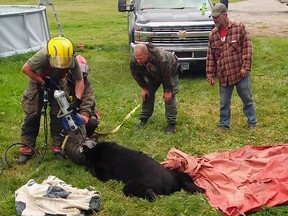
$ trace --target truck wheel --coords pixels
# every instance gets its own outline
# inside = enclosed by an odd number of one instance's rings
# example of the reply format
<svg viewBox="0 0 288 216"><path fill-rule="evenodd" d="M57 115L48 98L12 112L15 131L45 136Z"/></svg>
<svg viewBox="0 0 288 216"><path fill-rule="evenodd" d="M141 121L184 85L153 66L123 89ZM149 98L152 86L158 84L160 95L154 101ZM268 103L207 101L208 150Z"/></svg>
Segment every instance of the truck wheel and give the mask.
<svg viewBox="0 0 288 216"><path fill-rule="evenodd" d="M223 3L227 8L228 10L228 0L220 0L220 3Z"/></svg>

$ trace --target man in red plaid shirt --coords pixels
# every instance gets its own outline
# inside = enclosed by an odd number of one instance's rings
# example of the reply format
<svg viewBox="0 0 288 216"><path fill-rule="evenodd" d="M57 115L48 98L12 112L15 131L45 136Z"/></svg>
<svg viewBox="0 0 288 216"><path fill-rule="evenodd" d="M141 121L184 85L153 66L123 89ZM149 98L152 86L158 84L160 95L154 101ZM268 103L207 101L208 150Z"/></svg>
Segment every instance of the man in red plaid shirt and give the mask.
<svg viewBox="0 0 288 216"><path fill-rule="evenodd" d="M230 104L231 106L231 96L235 85L238 94L243 103L243 111L247 119L249 131L256 128L257 119L251 89L250 73L252 60L252 41L243 23L230 21L227 14L227 9L225 5L221 3L218 3L213 6L211 15L216 26L210 33L208 46L206 67L206 71L208 82L213 86L215 82L213 77L217 75L219 82L220 108L220 113L219 130L225 129L230 127L231 111Z"/></svg>

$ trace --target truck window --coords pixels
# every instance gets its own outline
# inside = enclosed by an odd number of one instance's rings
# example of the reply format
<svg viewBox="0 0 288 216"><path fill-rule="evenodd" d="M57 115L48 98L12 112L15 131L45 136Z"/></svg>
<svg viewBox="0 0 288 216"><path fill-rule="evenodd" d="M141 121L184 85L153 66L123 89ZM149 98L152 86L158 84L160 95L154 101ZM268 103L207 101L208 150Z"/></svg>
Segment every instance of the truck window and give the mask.
<svg viewBox="0 0 288 216"><path fill-rule="evenodd" d="M151 9L169 9L173 8L178 9L184 8L182 9L189 8L196 8L200 9L202 6L202 4L203 0L164 0L166 1L160 0L141 0L140 3L140 10ZM205 7L209 7L210 6L207 2Z"/></svg>

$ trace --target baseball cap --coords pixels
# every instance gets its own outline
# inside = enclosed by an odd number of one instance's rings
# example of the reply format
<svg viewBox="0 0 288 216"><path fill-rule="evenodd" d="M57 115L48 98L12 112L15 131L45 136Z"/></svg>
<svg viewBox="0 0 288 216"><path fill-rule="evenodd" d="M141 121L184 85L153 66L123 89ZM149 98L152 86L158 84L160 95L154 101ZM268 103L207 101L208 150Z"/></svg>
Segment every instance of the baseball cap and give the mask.
<svg viewBox="0 0 288 216"><path fill-rule="evenodd" d="M226 12L227 12L227 7L222 3L217 3L213 6L211 15L208 17L216 17L220 15L221 13Z"/></svg>

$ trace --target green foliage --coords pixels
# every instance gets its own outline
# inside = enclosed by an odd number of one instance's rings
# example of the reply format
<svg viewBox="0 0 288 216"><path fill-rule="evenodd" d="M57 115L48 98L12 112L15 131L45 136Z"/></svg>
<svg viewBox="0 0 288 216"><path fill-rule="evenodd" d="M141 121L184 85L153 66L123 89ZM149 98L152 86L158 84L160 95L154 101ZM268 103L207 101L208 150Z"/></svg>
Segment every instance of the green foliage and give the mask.
<svg viewBox="0 0 288 216"><path fill-rule="evenodd" d="M166 135L164 131L167 123L164 114L164 105L160 88L156 98L155 111L148 123L143 129L136 130L135 126L138 122L137 116L140 109L125 122L118 132L107 137L100 137L100 140L108 140L115 141L131 148L143 151L159 161L164 161L169 150L175 147L191 155L203 155L218 151L240 148L247 144L256 145L269 145L288 142L287 125L288 92L287 39L281 38L253 38L254 47L253 66L251 75L253 91L259 123L257 130L253 132L248 131L245 117L242 111L241 102L235 91L232 102L232 126L229 131L221 133L215 132L219 118L219 105L218 86L210 87L203 73L199 75L183 74L180 81L181 89L177 97L179 111L176 135ZM107 0L100 1L88 0L53 1L65 35L73 41L75 45L84 44L84 49L77 49L88 61L91 68L90 81L92 82L97 100L97 107L101 113L101 120L98 130L104 132L111 130L121 123L126 115L141 102L140 89L132 77L129 70L129 51L127 45L127 31L126 14L117 12L117 1ZM5 170L0 177L1 205L0 215L15 215L14 191L32 178L40 183L50 175L54 175L72 185L81 188L92 186L102 194L102 200L101 211L94 215L123 215L127 216L154 215L176 216L181 215L221 215L221 213L211 207L203 194L193 195L181 191L169 196L161 196L153 203L137 198L126 198L122 193L123 184L115 181L104 183L94 178L82 167L75 164L69 159L63 162L55 161L50 148L51 142L49 137L48 150L42 164L35 170L35 159L24 166L15 165L12 169L5 164ZM23 112L21 106L21 98L28 81L27 77L21 71L21 67L33 53L0 59L0 83L1 87L0 116L0 148L1 156L4 160L4 152L7 146L20 140L20 131L23 118ZM271 208L265 208L254 215L287 215L287 206ZM47 5L47 14L52 37L60 34L51 7ZM44 143L43 125L41 127L37 145L37 150L40 154ZM14 148L9 151L9 156L14 164L18 154L18 148ZM36 1L17 0L8 4L35 4ZM5 0L0 0L0 4L7 4Z"/></svg>

